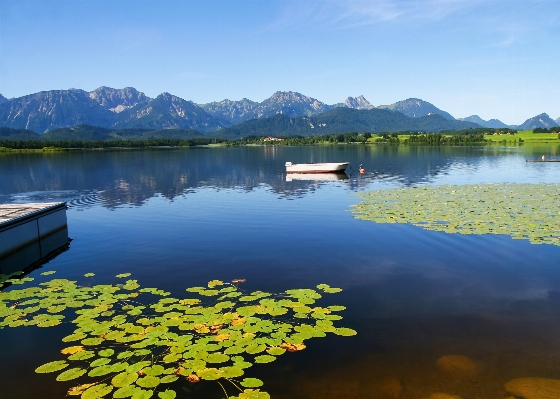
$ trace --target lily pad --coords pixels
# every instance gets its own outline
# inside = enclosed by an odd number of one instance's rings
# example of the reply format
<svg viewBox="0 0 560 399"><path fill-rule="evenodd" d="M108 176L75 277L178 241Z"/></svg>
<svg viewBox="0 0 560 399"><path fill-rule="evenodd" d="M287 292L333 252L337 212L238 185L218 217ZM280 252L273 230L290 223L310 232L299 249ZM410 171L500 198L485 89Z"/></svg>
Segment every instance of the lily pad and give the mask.
<svg viewBox="0 0 560 399"><path fill-rule="evenodd" d="M254 360L257 363L269 363L276 360L276 358L275 356L267 355L259 355L261 356L256 356Z"/></svg>
<svg viewBox="0 0 560 399"><path fill-rule="evenodd" d="M336 335L345 336L353 336L357 334L358 333L354 330L349 328L337 328L333 331Z"/></svg>
<svg viewBox="0 0 560 399"><path fill-rule="evenodd" d="M133 385L128 385L120 388L113 393L113 398L119 399L124 398L132 397L136 392L142 391L141 388L137 387Z"/></svg>
<svg viewBox="0 0 560 399"><path fill-rule="evenodd" d="M160 383L160 378L148 375L144 377L137 380L136 379L136 384L141 387L146 388L153 388L157 387Z"/></svg>
<svg viewBox="0 0 560 399"><path fill-rule="evenodd" d="M119 388L133 384L138 378L138 374L134 372L133 373L123 372L113 377L111 381L112 385Z"/></svg>
<svg viewBox="0 0 560 399"><path fill-rule="evenodd" d="M35 369L36 374L37 373L49 373L59 371L65 368L69 365L67 362L63 360L58 360L60 361L53 361L45 364Z"/></svg>
<svg viewBox="0 0 560 399"><path fill-rule="evenodd" d="M162 392L158 392L158 397L161 399L175 399L176 397L176 392L168 389Z"/></svg>
<svg viewBox="0 0 560 399"><path fill-rule="evenodd" d="M244 378L240 383L243 387L250 388L254 388L259 387L263 385L263 381L259 379L255 378Z"/></svg>
<svg viewBox="0 0 560 399"><path fill-rule="evenodd" d="M56 380L59 381L67 381L75 379L80 377L86 373L87 371L86 369L78 368L73 368L65 371L57 376Z"/></svg>
<svg viewBox="0 0 560 399"><path fill-rule="evenodd" d="M113 388L112 386L105 384L98 384L89 388L83 393L81 398L84 399L96 399L105 396L111 392Z"/></svg>

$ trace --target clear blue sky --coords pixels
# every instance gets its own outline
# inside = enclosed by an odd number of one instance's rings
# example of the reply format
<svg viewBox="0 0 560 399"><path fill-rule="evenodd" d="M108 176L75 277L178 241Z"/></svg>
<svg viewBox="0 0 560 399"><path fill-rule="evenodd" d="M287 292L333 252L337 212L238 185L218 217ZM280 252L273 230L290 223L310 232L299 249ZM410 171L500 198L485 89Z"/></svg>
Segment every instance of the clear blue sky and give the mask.
<svg viewBox="0 0 560 399"><path fill-rule="evenodd" d="M346 97L363 94L373 105L388 104L411 97L421 98L459 118L475 114L485 119L497 118L508 124L519 124L529 117L545 112L555 119L560 117L560 0L431 0L421 1L383 0L356 1L352 0L291 1L287 0L183 0L177 1L155 0L66 0L54 1L0 0L0 93L9 98L54 89L79 88L90 91L102 85L117 88L132 86L152 97L166 91L196 103L247 98L260 102L277 91L296 91L329 104L344 101Z"/></svg>

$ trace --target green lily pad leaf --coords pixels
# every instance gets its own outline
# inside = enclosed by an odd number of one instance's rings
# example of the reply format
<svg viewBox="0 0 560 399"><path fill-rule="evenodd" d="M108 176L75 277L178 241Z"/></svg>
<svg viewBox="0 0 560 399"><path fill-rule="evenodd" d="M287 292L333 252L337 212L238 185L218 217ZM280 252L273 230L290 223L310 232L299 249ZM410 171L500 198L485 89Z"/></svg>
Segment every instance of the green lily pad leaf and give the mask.
<svg viewBox="0 0 560 399"><path fill-rule="evenodd" d="M328 309L332 311L341 311L346 309L346 307L344 306L338 306L332 305L334 306L328 306Z"/></svg>
<svg viewBox="0 0 560 399"><path fill-rule="evenodd" d="M149 366L152 363L149 361L142 361L140 362L139 362L129 366L127 366L129 367L125 370L130 373L137 372Z"/></svg>
<svg viewBox="0 0 560 399"><path fill-rule="evenodd" d="M238 399L270 399L270 395L266 392L264 392L257 390L247 389L243 391L245 392L240 393ZM231 397L231 399L233 399L236 397Z"/></svg>
<svg viewBox="0 0 560 399"><path fill-rule="evenodd" d="M199 294L205 296L215 296L219 294L219 290L203 290L205 291L200 291Z"/></svg>
<svg viewBox="0 0 560 399"><path fill-rule="evenodd" d="M100 398L107 395L108 394L112 391L113 387L106 384L98 384L89 388L82 394L81 398L84 399L95 399Z"/></svg>
<svg viewBox="0 0 560 399"><path fill-rule="evenodd" d="M56 271L52 270L53 271L48 271L41 273L41 275L46 276L51 275L56 273Z"/></svg>
<svg viewBox="0 0 560 399"><path fill-rule="evenodd" d="M82 346L83 345L88 346L93 346L101 344L104 340L103 338L87 338L81 341Z"/></svg>
<svg viewBox="0 0 560 399"><path fill-rule="evenodd" d="M112 385L119 388L127 386L133 384L138 378L138 374L135 372L131 373L125 372L123 372L113 377L111 381Z"/></svg>
<svg viewBox="0 0 560 399"><path fill-rule="evenodd" d="M112 372L117 373L119 373L125 370L129 367L129 364L126 362L119 362L121 363L116 363L111 366L111 368Z"/></svg>
<svg viewBox="0 0 560 399"><path fill-rule="evenodd" d="M254 360L257 363L269 363L275 360L276 360L276 358L275 356L267 355L259 355L261 356L256 356Z"/></svg>
<svg viewBox="0 0 560 399"><path fill-rule="evenodd" d="M254 388L259 387L263 385L263 381L259 379L255 378L244 378L240 383L243 387L250 388Z"/></svg>
<svg viewBox="0 0 560 399"><path fill-rule="evenodd" d="M251 367L253 364L249 362L243 361L237 361L235 362L234 362L232 367L243 369L245 369Z"/></svg>
<svg viewBox="0 0 560 399"><path fill-rule="evenodd" d="M68 357L69 360L85 360L91 358L95 356L95 353L92 351L82 351L73 354Z"/></svg>
<svg viewBox="0 0 560 399"><path fill-rule="evenodd" d="M74 333L63 338L62 341L65 342L69 342L78 341L84 339L87 335L84 333Z"/></svg>
<svg viewBox="0 0 560 399"><path fill-rule="evenodd" d="M352 336L357 335L357 332L354 330L349 328L345 328L341 327L343 328L336 328L335 331L333 331L336 335L345 336Z"/></svg>
<svg viewBox="0 0 560 399"><path fill-rule="evenodd" d="M149 390L143 390L139 388L138 389L132 396L132 399L148 399L152 397L154 392L155 391Z"/></svg>
<svg viewBox="0 0 560 399"><path fill-rule="evenodd" d="M230 358L230 357L224 354L220 353L213 353L209 355L208 355L205 360L209 363L220 363L227 362Z"/></svg>
<svg viewBox="0 0 560 399"><path fill-rule="evenodd" d="M234 378L242 376L244 374L244 370L242 368L230 366L226 366L228 367L222 367L219 369L223 378Z"/></svg>
<svg viewBox="0 0 560 399"><path fill-rule="evenodd" d="M272 347L266 350L271 355L278 356L283 354L287 351L283 348L277 347Z"/></svg>
<svg viewBox="0 0 560 399"><path fill-rule="evenodd" d="M177 361L182 358L182 354L180 353L172 353L163 357L163 361L166 363L172 363Z"/></svg>
<svg viewBox="0 0 560 399"><path fill-rule="evenodd" d="M87 273L83 275L85 276L83 277L91 277L95 276L95 273Z"/></svg>
<svg viewBox="0 0 560 399"><path fill-rule="evenodd" d="M117 359L127 359L133 356L134 354L134 352L130 351L125 351L123 352L122 352L117 355Z"/></svg>
<svg viewBox="0 0 560 399"><path fill-rule="evenodd" d="M205 368L207 369L197 371L197 375L202 379L209 380L216 380L222 377L222 373L218 369L214 368Z"/></svg>
<svg viewBox="0 0 560 399"><path fill-rule="evenodd" d="M86 373L87 371L86 369L78 368L73 368L65 371L57 376L56 380L59 381L67 381L75 379L80 377Z"/></svg>
<svg viewBox="0 0 560 399"><path fill-rule="evenodd" d="M112 349L103 349L105 350L101 350L98 352L99 356L105 357L109 357L113 355L116 352Z"/></svg>
<svg viewBox="0 0 560 399"><path fill-rule="evenodd" d="M157 376L162 375L165 369L163 366L159 365L154 365L150 367L147 367L143 369L145 374L151 376Z"/></svg>
<svg viewBox="0 0 560 399"><path fill-rule="evenodd" d="M161 399L175 399L176 397L176 392L168 389L162 392L158 392L158 397Z"/></svg>
<svg viewBox="0 0 560 399"><path fill-rule="evenodd" d="M254 354L262 352L266 349L266 345L254 343L252 343L245 348L245 351L249 354Z"/></svg>
<svg viewBox="0 0 560 399"><path fill-rule="evenodd" d="M161 381L159 382L164 383L171 383L176 381L179 377L176 375L167 375L159 380Z"/></svg>
<svg viewBox="0 0 560 399"><path fill-rule="evenodd" d="M59 361L53 361L45 364L35 369L36 374L37 373L49 373L59 371L65 368L69 365L66 361L62 360L57 360Z"/></svg>
<svg viewBox="0 0 560 399"><path fill-rule="evenodd" d="M96 367L89 371L88 376L93 377L97 377L109 374L112 372L111 366L109 365L101 365L103 366Z"/></svg>
<svg viewBox="0 0 560 399"><path fill-rule="evenodd" d="M340 288L332 288L330 287L323 290L326 293L337 293L342 291L342 289Z"/></svg>
<svg viewBox="0 0 560 399"><path fill-rule="evenodd" d="M90 363L90 367L98 367L104 365L105 365L111 362L111 360L107 358L99 358Z"/></svg>
<svg viewBox="0 0 560 399"><path fill-rule="evenodd" d="M52 327L61 324L61 321L57 319L53 320L50 320L37 324L38 327Z"/></svg>
<svg viewBox="0 0 560 399"><path fill-rule="evenodd" d="M114 392L113 397L114 398L118 399L131 397L138 391L142 391L141 388L137 387L133 385L128 385L120 388L116 391Z"/></svg>
<svg viewBox="0 0 560 399"><path fill-rule="evenodd" d="M118 278L125 278L130 276L132 274L130 273L121 273L123 274L119 274L114 277Z"/></svg>
<svg viewBox="0 0 560 399"><path fill-rule="evenodd" d="M184 367L190 369L197 371L195 370L201 370L205 368L206 366L206 361L199 359L195 359L193 360L189 360L184 363Z"/></svg>
<svg viewBox="0 0 560 399"><path fill-rule="evenodd" d="M157 387L160 383L160 378L148 375L144 377L137 380L136 379L136 384L141 387L146 388L153 388Z"/></svg>

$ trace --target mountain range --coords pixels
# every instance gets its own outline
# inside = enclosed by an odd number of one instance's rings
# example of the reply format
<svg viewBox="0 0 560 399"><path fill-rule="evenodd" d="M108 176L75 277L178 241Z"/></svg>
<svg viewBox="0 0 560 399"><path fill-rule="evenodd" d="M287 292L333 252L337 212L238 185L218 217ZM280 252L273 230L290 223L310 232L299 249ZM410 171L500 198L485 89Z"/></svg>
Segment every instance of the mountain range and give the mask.
<svg viewBox="0 0 560 399"><path fill-rule="evenodd" d="M291 120L296 123L290 131L306 131L310 134L325 133L338 133L355 126L352 130L375 131L387 131L410 130L433 131L444 129L462 129L472 127L483 127L496 128L508 126L495 119L486 121L475 115L465 118L458 119L428 102L413 97L390 105L373 106L363 96L349 97L343 102L331 105L296 92L277 92L260 103L245 98L238 101L226 100L204 104L197 104L165 92L154 98L150 98L134 88L115 89L103 86L91 92L75 89L45 91L17 98L7 99L0 94L0 126L16 129L27 129L41 134L57 129L85 124L110 129L144 129L151 131L166 129L190 130L222 136L262 128L275 135L283 134L278 130L270 130L274 125L278 128L286 121ZM517 128L549 127L558 125L560 120L554 121L544 113L528 120ZM369 111L362 113L344 113L343 109L357 111ZM277 116L284 116L268 122L258 123ZM441 118L420 119L428 116L440 116ZM352 118L347 121L339 118Z"/></svg>
<svg viewBox="0 0 560 399"><path fill-rule="evenodd" d="M484 120L477 115L473 115L465 118L458 118L458 120L467 121L475 123L483 127L494 128L507 128L512 127L505 124L497 119Z"/></svg>

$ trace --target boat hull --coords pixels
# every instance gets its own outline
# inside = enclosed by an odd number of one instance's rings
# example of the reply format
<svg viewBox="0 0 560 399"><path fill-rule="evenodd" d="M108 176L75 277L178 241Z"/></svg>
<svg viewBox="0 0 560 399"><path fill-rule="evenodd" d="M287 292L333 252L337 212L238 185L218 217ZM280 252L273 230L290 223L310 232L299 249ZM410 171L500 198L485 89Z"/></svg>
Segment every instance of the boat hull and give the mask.
<svg viewBox="0 0 560 399"><path fill-rule="evenodd" d="M300 164L296 164L286 163L286 173L310 173L314 174L319 173L341 173L345 171L349 164L349 162L345 162L341 163L320 163Z"/></svg>

